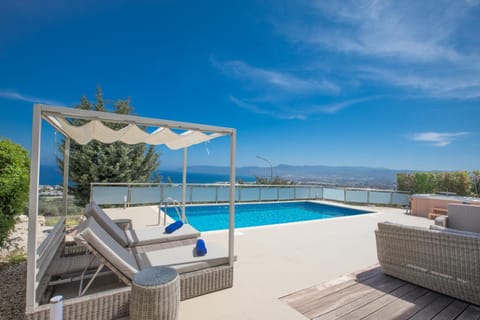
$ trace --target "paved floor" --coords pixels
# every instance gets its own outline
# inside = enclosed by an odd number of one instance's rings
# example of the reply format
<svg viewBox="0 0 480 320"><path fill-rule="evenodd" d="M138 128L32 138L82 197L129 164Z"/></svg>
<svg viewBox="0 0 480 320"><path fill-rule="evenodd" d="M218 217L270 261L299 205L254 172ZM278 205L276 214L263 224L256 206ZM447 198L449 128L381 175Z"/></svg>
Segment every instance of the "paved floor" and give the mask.
<svg viewBox="0 0 480 320"><path fill-rule="evenodd" d="M181 302L179 320L198 319L305 319L305 317L278 299L303 288L312 286L367 267L377 263L374 231L379 221L390 221L419 226L427 226L433 222L424 218L405 215L403 209L368 207L377 213L347 217L261 227L237 229L235 239L235 252L238 259L235 265L233 288L217 292ZM216 242L227 245L227 232L221 231L201 233L206 242ZM153 206L143 222L133 222L136 227L143 225L156 223L158 219L158 210ZM112 217L124 218L128 216L128 212L120 210L111 213Z"/></svg>

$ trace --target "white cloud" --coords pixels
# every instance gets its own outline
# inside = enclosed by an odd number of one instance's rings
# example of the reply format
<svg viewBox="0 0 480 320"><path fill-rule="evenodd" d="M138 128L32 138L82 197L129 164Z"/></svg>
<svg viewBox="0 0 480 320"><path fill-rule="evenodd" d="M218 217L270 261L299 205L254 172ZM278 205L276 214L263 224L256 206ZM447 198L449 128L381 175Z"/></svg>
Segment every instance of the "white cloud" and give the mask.
<svg viewBox="0 0 480 320"><path fill-rule="evenodd" d="M452 73L447 76L428 74L420 72L409 72L405 70L391 70L374 67L361 67L358 74L359 78L392 84L398 87L413 89L430 97L438 98L461 99L471 99L480 98L480 78L478 74L471 73L460 71L458 74Z"/></svg>
<svg viewBox="0 0 480 320"><path fill-rule="evenodd" d="M472 134L469 132L453 132L455 133L449 132L422 132L411 135L411 139L415 141L427 142L434 146L439 147L444 147L450 144L456 140L461 137L466 136Z"/></svg>
<svg viewBox="0 0 480 320"><path fill-rule="evenodd" d="M278 119L291 120L297 119L298 120L305 120L306 116L299 113L295 113L287 111L287 112L278 109L269 107L263 108L256 104L249 103L232 96L228 98L237 106L241 108L249 111L253 113L264 115Z"/></svg>
<svg viewBox="0 0 480 320"><path fill-rule="evenodd" d="M389 86L415 90L425 97L467 99L480 97L480 42L471 34L478 26L480 22L478 12L480 1L437 0L431 1L384 1L380 0L364 1L304 1L304 6L299 9L291 8L281 17L277 17L273 23L282 34L303 51L310 50L313 54L312 61L329 53L340 54L339 61L345 61L349 68L343 68L342 63L332 66L341 74L359 79L362 85L368 85L370 80Z"/></svg>
<svg viewBox="0 0 480 320"><path fill-rule="evenodd" d="M0 89L0 97L3 98L11 100L22 101L32 103L38 103L52 105L63 105L63 104L57 101L26 95L12 90L8 90Z"/></svg>
<svg viewBox="0 0 480 320"><path fill-rule="evenodd" d="M354 99L344 101L320 106L314 106L316 107L311 109L311 112L319 111L325 113L332 113L330 114L336 113L344 109L353 105L368 101L370 101L379 98L376 96L372 97L369 97Z"/></svg>
<svg viewBox="0 0 480 320"><path fill-rule="evenodd" d="M285 72L255 67L242 61L232 61L218 62L213 59L211 59L212 64L224 73L229 76L239 79L247 80L248 81L259 89L261 88L280 89L292 93L337 93L341 90L337 85L332 82L325 79L314 79L300 76Z"/></svg>
<svg viewBox="0 0 480 320"><path fill-rule="evenodd" d="M438 0L413 2L401 1L315 1L310 3L313 15L317 14L321 18L312 23L304 23L296 21L286 29L289 37L293 40L313 44L329 50L377 56L391 56L397 59L402 59L426 61L431 60L456 60L459 54L454 46L450 44L450 36L455 33L457 26L466 14L470 6L462 1L443 1Z"/></svg>
<svg viewBox="0 0 480 320"><path fill-rule="evenodd" d="M286 119L291 120L295 119L300 120L305 120L313 116L321 114L333 114L353 105L373 100L379 98L375 96L370 97L347 100L339 102L321 105L287 105L289 106L268 103L264 101L252 103L237 98L231 95L228 99L237 106L253 113L260 114L279 119Z"/></svg>

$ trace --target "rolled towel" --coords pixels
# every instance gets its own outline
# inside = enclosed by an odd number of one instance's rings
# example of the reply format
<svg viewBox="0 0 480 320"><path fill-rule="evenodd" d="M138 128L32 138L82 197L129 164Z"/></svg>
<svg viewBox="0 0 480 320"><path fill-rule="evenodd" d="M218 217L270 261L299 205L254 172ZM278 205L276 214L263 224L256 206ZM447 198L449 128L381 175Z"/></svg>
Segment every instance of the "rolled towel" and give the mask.
<svg viewBox="0 0 480 320"><path fill-rule="evenodd" d="M165 232L169 234L172 233L183 226L183 222L181 221L176 221L170 224L165 228Z"/></svg>
<svg viewBox="0 0 480 320"><path fill-rule="evenodd" d="M196 243L196 248L195 246L197 256L203 256L207 254L207 249L205 243L203 239L198 239Z"/></svg>

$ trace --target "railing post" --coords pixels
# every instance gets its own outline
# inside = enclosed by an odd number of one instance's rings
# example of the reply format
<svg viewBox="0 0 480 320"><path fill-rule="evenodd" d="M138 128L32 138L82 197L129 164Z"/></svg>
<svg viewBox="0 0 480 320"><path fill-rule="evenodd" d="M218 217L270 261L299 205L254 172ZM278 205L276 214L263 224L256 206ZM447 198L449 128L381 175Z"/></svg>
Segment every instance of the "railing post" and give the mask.
<svg viewBox="0 0 480 320"><path fill-rule="evenodd" d="M163 201L163 186L160 182L158 185L159 189L159 198L160 206Z"/></svg>
<svg viewBox="0 0 480 320"><path fill-rule="evenodd" d="M129 207L131 202L131 186L129 183L128 188L128 196L127 207Z"/></svg>
<svg viewBox="0 0 480 320"><path fill-rule="evenodd" d="M344 190L344 202L345 204L347 199L346 195L347 191L345 187Z"/></svg>
<svg viewBox="0 0 480 320"><path fill-rule="evenodd" d="M367 205L371 204L370 203L370 190L367 190Z"/></svg>
<svg viewBox="0 0 480 320"><path fill-rule="evenodd" d="M93 200L93 183L90 183L90 202L94 201ZM65 193L65 190L64 191Z"/></svg>

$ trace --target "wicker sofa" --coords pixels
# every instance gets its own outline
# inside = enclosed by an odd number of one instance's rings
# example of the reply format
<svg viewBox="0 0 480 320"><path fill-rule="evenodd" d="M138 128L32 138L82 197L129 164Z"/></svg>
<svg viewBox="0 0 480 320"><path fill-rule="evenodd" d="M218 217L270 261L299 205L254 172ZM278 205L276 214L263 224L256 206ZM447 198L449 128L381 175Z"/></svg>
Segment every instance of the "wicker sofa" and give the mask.
<svg viewBox="0 0 480 320"><path fill-rule="evenodd" d="M431 229L407 226L386 222L377 224L379 229L375 231L377 246L377 254L384 273L412 283L465 301L480 305L480 234L476 233L443 228L435 226Z"/></svg>

